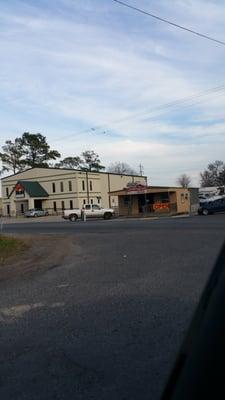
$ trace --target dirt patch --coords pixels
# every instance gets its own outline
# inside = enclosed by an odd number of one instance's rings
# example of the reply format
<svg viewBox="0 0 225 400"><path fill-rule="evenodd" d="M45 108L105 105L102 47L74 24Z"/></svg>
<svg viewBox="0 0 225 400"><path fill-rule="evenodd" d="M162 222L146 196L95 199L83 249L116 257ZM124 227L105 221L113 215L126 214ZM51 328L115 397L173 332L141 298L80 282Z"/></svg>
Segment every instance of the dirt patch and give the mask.
<svg viewBox="0 0 225 400"><path fill-rule="evenodd" d="M75 256L79 257L81 254L81 248L77 241L65 235L20 235L19 237L13 236L25 244L23 250L12 255L0 263L0 282L17 278L29 277L31 274L38 273L42 273L62 266L70 259L71 261L71 256Z"/></svg>

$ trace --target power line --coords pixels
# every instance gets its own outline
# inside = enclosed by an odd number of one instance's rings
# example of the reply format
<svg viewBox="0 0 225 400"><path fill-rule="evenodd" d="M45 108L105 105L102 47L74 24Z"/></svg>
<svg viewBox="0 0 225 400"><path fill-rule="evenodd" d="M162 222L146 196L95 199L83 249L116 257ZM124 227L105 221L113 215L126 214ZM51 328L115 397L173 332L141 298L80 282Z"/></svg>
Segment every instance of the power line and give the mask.
<svg viewBox="0 0 225 400"><path fill-rule="evenodd" d="M185 98L181 98L177 100L167 103L162 104L150 110L148 109L139 112L134 114L131 116L125 117L116 121L112 122L112 125L127 121L141 117L157 113L158 114L159 111L161 116L162 113L160 112L171 108L178 107L182 106L189 102L198 99L201 99L197 101L198 102L193 102L189 104L186 105L188 106L192 106L201 102L202 97L208 96L215 93L223 92L225 89L225 85L221 85L201 92L190 96ZM103 126L100 128L103 129Z"/></svg>
<svg viewBox="0 0 225 400"><path fill-rule="evenodd" d="M185 98L181 98L171 102L161 104L154 108L149 109L151 110L146 109L137 113L128 116L121 119L114 120L111 124L111 126L123 123L128 121L137 119L139 117L143 117L145 116L150 118L148 119L153 119L157 116L163 115L163 114L171 109L176 108L182 106L186 108L201 103L205 96L216 94L218 95L225 90L225 85L221 85L216 87L207 89L204 91L194 94L196 95L189 96ZM64 139L68 139L78 135L82 135L86 133L89 134L94 134L94 133L98 134L102 133L102 134L106 135L109 130L108 125L104 124L100 125L94 127L88 128L75 134L74 133L69 135L63 136L55 139L53 142L57 142ZM188 102L192 102L189 105Z"/></svg>
<svg viewBox="0 0 225 400"><path fill-rule="evenodd" d="M111 122L111 126L115 125L132 120L139 118L137 117L151 116L151 118L155 118L155 116L162 115L166 111L172 108L176 108L181 106L186 107L194 106L196 104L200 104L203 99L201 98L207 96L214 94L219 94L225 90L225 84L220 86L214 87L185 98L181 98L177 100L159 105L156 108L146 109L137 113L130 115L121 119L115 120ZM106 131L107 125L103 125L96 128L92 128L88 131L93 130L97 133L98 129L105 129L105 133ZM192 102L189 105L188 102Z"/></svg>
<svg viewBox="0 0 225 400"><path fill-rule="evenodd" d="M158 113L154 112L154 111L147 115L146 116L143 120L143 117L142 120L147 121L154 120L159 117L165 115L166 112L170 111L168 106L164 108L161 108L163 109L156 112ZM201 102L207 100L205 99L200 99L196 101L189 104L187 102L185 105L184 101L182 104L175 104L175 110L181 106L183 110L184 109L195 106L201 104ZM223 95L225 94L222 92L219 93L215 93L216 97ZM132 117L128 119L130 120L133 119L138 119ZM133 135L132 137L134 137ZM174 108L173 109L174 111ZM108 131L109 133L109 130Z"/></svg>
<svg viewBox="0 0 225 400"><path fill-rule="evenodd" d="M221 45L225 45L225 42L212 37L193 30L191 29L175 23L166 19L160 17L156 15L146 11L119 0L111 0L123 6L131 9L138 12L151 17L165 23L193 34L199 36L203 38L217 43Z"/></svg>

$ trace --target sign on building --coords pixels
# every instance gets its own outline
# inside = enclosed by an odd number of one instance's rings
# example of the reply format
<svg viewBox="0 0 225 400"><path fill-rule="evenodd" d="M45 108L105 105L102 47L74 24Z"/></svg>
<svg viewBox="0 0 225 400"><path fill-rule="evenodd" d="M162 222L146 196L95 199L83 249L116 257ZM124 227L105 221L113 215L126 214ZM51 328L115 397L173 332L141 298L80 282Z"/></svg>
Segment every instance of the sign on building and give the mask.
<svg viewBox="0 0 225 400"><path fill-rule="evenodd" d="M21 183L17 183L15 187L15 197L18 198L23 198L25 197L25 193L24 188Z"/></svg>
<svg viewBox="0 0 225 400"><path fill-rule="evenodd" d="M128 182L127 187L126 189L128 194L142 194L147 193L147 186L142 184L143 183L137 182L133 182L135 183L129 183Z"/></svg>

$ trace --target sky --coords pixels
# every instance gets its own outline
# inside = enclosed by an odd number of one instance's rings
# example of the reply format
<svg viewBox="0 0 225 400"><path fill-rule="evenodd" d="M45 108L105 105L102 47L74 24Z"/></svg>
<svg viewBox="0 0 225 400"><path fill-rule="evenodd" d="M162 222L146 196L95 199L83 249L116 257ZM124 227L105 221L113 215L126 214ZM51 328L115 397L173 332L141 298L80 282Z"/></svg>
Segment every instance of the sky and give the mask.
<svg viewBox="0 0 225 400"><path fill-rule="evenodd" d="M138 171L141 162L150 185L174 185L181 174L185 173L191 176L193 185L199 185L199 173L207 167L208 163L218 159L224 161L225 135L225 78L224 73L225 47L178 29L119 5L111 0L14 0L0 1L0 45L1 51L0 74L0 147L8 139L13 140L26 131L43 134L53 149L58 149L63 157L75 156L86 150L93 150L98 153L102 162L106 166L117 161L126 162ZM225 2L212 0L126 0L130 4L192 29L225 41ZM219 87L218 91L208 90Z"/></svg>

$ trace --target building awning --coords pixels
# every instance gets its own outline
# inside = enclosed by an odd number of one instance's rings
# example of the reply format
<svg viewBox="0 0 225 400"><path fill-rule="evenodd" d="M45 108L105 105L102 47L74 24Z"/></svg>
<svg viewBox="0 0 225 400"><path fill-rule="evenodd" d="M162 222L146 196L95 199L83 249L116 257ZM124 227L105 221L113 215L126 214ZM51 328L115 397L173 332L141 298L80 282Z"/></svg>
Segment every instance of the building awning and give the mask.
<svg viewBox="0 0 225 400"><path fill-rule="evenodd" d="M127 190L127 188L122 189L124 190L113 191L109 192L109 196L119 196L143 194L148 194L167 193L172 193L176 192L177 189L181 189L182 188L164 187L147 187L142 191L135 191L135 188L134 191Z"/></svg>
<svg viewBox="0 0 225 400"><path fill-rule="evenodd" d="M19 182L18 180L15 190L17 186L18 186L22 187L24 190L30 197L35 198L45 198L49 196L49 195L45 189L41 186L39 182L35 181L31 181L21 180Z"/></svg>

